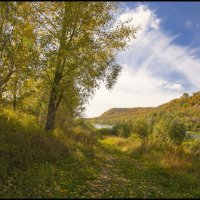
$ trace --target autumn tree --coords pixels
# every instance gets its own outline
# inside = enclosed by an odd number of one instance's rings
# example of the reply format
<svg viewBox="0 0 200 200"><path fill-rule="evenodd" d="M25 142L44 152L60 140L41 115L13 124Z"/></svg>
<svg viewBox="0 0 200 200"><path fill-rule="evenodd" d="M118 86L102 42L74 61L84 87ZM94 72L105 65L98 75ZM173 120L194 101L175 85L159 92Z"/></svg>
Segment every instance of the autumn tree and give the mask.
<svg viewBox="0 0 200 200"><path fill-rule="evenodd" d="M14 60L12 56L12 50L13 46L12 41L13 32L13 28L15 24L15 15L17 11L16 7L14 3L15 2L1 2L0 5L0 89L1 95L4 90L5 85L8 81L14 71Z"/></svg>
<svg viewBox="0 0 200 200"><path fill-rule="evenodd" d="M41 28L40 34L41 34L40 40L41 46L43 50L42 55L44 70L45 70L50 81L50 95L48 107L48 111L46 125L46 130L53 130L56 114L60 104L64 98L69 99L75 96L78 101L82 103L86 101L89 96L93 94L95 90L99 85L101 81L105 81L107 88L111 88L115 82L121 68L117 63L115 59L118 51L123 50L127 45L127 41L134 36L136 29L133 27L128 26L129 20L121 23L113 13L117 13L118 7L118 3L108 2L34 2L33 5L38 16L36 20L40 22ZM70 87L74 90L73 94L69 93Z"/></svg>
<svg viewBox="0 0 200 200"><path fill-rule="evenodd" d="M36 73L34 69L36 68L39 55L36 46L36 37L35 33L36 24L34 24L33 15L30 2L1 2L0 13L1 25L0 36L1 34L0 50L1 54L0 59L1 68L0 69L0 88L2 92L5 91L12 96L11 98L13 102L13 108L15 111L17 104L17 99L23 86L25 81L29 78L33 76L31 74Z"/></svg>

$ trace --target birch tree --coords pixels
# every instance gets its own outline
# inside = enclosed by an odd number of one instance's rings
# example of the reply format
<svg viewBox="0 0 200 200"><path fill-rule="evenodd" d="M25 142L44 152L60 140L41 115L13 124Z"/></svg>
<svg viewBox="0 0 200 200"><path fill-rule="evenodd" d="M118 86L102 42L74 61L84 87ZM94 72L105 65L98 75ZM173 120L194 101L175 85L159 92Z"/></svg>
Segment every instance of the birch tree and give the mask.
<svg viewBox="0 0 200 200"><path fill-rule="evenodd" d="M79 100L80 104L86 102L89 96L93 95L95 90L99 85L101 81L105 82L107 88L111 88L115 82L121 69L121 68L116 62L116 56L118 52L126 48L128 40L135 35L137 29L134 27L128 26L128 21L121 23L116 21L115 13L118 11L118 4L114 2L33 2L32 4L38 17L35 19L40 25L39 31L38 33L42 51L41 56L41 60L43 68L49 80L49 86L50 91L46 124L45 128L48 130L53 130L57 111L61 103L76 96ZM73 92L69 92L73 87Z"/></svg>

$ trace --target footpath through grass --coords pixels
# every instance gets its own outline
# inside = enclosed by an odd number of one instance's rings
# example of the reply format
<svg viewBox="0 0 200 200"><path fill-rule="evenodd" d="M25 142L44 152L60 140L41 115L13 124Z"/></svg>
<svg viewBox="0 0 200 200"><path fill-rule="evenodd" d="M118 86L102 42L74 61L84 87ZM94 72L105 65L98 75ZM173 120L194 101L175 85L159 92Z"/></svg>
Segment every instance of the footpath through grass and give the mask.
<svg viewBox="0 0 200 200"><path fill-rule="evenodd" d="M100 136L77 126L72 132L68 132L63 135L56 131L51 134L41 131L36 126L34 131L31 123L33 119L26 123L31 125L26 127L21 124L15 124L12 116L8 121L5 117L1 119L0 144L0 198L200 198L200 165L198 157L192 159L188 156L181 153L173 152L162 152L155 149L147 151L143 151L141 144L132 140L113 136Z"/></svg>
<svg viewBox="0 0 200 200"><path fill-rule="evenodd" d="M101 191L98 197L105 198L113 197L116 198L187 198L200 198L200 186L199 184L200 172L198 171L183 170L182 172L174 170L174 172L160 165L160 162L155 158L160 156L156 155L152 155L153 152L145 154L146 153L142 154L138 152L133 152L129 153L124 147L127 146L122 144L121 147L116 144L116 140L127 140L122 138L112 137L105 137L101 142L101 157L104 158L104 162L102 162L102 173L98 176L99 183L96 187L97 191Z"/></svg>
<svg viewBox="0 0 200 200"><path fill-rule="evenodd" d="M199 172L191 172L191 174L177 173L172 173L159 165L156 160L149 158L151 157L146 158L137 154L123 152L118 146L113 144L110 139L106 137L98 142L93 148L93 153L90 155L79 155L79 159L68 158L61 160L54 164L50 163L34 164L31 168L22 170L16 170L11 172L9 178L1 186L0 197L7 197L11 198L20 197L67 198L187 198L200 198L200 188L198 180L200 177Z"/></svg>
<svg viewBox="0 0 200 200"><path fill-rule="evenodd" d="M32 166L31 170L29 169L23 171L19 170L14 171L10 174L10 178L4 184L4 189L1 193L0 197L7 197L11 198L16 197L36 197L53 198L57 197L62 198L186 198L200 198L200 187L198 184L198 180L193 180L200 177L197 173L195 178L195 172L188 174L171 174L156 163L156 160L146 160L141 156L127 153L120 150L118 146L111 144L108 138L104 138L94 147L92 155L80 156L79 159L64 159L55 164L48 163L39 165Z"/></svg>

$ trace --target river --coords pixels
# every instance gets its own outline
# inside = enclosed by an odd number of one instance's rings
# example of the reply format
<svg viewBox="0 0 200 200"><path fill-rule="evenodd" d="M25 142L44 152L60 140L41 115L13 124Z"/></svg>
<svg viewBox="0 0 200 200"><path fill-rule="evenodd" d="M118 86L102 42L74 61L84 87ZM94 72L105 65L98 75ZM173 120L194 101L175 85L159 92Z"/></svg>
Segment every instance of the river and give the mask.
<svg viewBox="0 0 200 200"><path fill-rule="evenodd" d="M112 125L97 124L93 124L94 127L98 129L107 128L108 129L110 129L114 126Z"/></svg>
<svg viewBox="0 0 200 200"><path fill-rule="evenodd" d="M110 129L114 126L112 125L98 124L93 124L94 127L98 129L107 128L105 129ZM196 133L197 134L193 133L187 132L187 135L191 136L191 138L196 140L200 140L200 134Z"/></svg>
<svg viewBox="0 0 200 200"><path fill-rule="evenodd" d="M189 132L186 134L192 137L192 139L199 140L200 140L200 133L191 133Z"/></svg>

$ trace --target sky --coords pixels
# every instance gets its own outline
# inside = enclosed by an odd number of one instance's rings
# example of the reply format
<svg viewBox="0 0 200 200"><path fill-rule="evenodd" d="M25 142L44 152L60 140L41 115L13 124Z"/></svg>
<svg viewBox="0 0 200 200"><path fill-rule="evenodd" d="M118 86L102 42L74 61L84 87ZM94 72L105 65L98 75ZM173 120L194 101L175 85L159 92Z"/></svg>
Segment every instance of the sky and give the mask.
<svg viewBox="0 0 200 200"><path fill-rule="evenodd" d="M131 39L129 48L124 52L119 52L117 56L117 62L122 66L122 70L118 79L112 90L107 90L103 83L86 105L85 117L97 117L107 110L111 108L150 107L156 107L173 99L178 98L185 92L191 94L200 90L200 6L200 2L128 2L120 4L124 11L118 18L122 21L132 17L131 25L142 27L136 34L136 39Z"/></svg>

